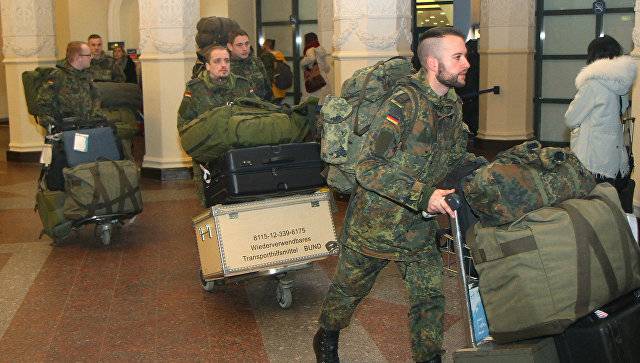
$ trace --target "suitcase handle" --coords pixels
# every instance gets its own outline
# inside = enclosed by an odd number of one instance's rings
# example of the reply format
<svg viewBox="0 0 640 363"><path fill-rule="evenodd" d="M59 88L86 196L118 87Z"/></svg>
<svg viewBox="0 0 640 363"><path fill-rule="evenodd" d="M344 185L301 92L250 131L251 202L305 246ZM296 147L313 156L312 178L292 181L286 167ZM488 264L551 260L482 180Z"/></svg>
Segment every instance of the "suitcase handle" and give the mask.
<svg viewBox="0 0 640 363"><path fill-rule="evenodd" d="M263 160L263 164L275 164L290 163L295 161L295 159L290 157L282 156L276 156L271 158Z"/></svg>

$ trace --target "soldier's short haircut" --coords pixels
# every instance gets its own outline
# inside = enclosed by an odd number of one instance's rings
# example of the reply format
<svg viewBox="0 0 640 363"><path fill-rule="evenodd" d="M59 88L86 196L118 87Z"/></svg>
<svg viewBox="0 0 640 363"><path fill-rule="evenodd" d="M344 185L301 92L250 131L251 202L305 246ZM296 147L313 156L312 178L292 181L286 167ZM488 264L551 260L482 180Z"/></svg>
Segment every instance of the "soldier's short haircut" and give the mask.
<svg viewBox="0 0 640 363"><path fill-rule="evenodd" d="M68 44L66 50L66 55L65 57L67 61L72 61L76 58L82 53L82 45L87 45L87 43L86 42L78 41L73 41L69 43Z"/></svg>
<svg viewBox="0 0 640 363"><path fill-rule="evenodd" d="M248 33L245 31L241 29L237 29L239 30L234 30L228 33L228 43L234 44L233 43L236 37L241 36L245 36L249 37Z"/></svg>
<svg viewBox="0 0 640 363"><path fill-rule="evenodd" d="M455 36L461 38L464 42L465 36L453 27L434 27L420 34L418 42L417 53L422 68L426 69L426 57L431 56L439 58L441 39L447 36Z"/></svg>
<svg viewBox="0 0 640 363"><path fill-rule="evenodd" d="M90 41L92 39L101 39L102 37L100 35L96 34L93 34L89 35L87 42L88 41Z"/></svg>
<svg viewBox="0 0 640 363"><path fill-rule="evenodd" d="M204 48L204 54L206 62L209 63L211 56L212 51L217 50L222 50L226 52L227 52L227 48L221 45L215 44L214 45Z"/></svg>

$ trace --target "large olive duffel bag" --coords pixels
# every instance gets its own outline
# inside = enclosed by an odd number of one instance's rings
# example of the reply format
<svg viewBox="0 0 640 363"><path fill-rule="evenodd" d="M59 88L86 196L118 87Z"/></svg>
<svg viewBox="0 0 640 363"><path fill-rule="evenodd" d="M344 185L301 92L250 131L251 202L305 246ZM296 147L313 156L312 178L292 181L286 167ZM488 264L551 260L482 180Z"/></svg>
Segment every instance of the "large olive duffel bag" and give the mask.
<svg viewBox="0 0 640 363"><path fill-rule="evenodd" d="M139 170L136 164L130 160L111 161L110 159L77 165L72 168L64 168L63 172L65 181L65 188L67 195L64 205L64 217L70 220L77 220L89 217L113 214L135 214L142 211L142 200L139 185Z"/></svg>
<svg viewBox="0 0 640 363"><path fill-rule="evenodd" d="M218 159L228 149L269 145L284 144L303 141L311 129L315 116L308 106L315 108L315 104L298 106L292 110L288 110L261 100L249 98L241 98L230 104L215 108L202 114L179 129L180 139L183 149L194 159L203 163Z"/></svg>
<svg viewBox="0 0 640 363"><path fill-rule="evenodd" d="M526 213L543 207L555 205L567 199L584 197L596 186L594 177L568 148L542 147L538 141L532 140L521 144L499 153L493 162L478 169L471 180L464 183L464 193L466 199L484 226L495 226L512 222Z"/></svg>
<svg viewBox="0 0 640 363"><path fill-rule="evenodd" d="M505 226L486 228L477 223L468 239L470 244L476 268L480 275L479 286L489 324L491 336L498 342L506 342L560 333L572 322L618 297L640 286L640 250L634 239L614 188L608 184L598 184L587 198L566 200L555 207L546 207L526 214L521 219Z"/></svg>

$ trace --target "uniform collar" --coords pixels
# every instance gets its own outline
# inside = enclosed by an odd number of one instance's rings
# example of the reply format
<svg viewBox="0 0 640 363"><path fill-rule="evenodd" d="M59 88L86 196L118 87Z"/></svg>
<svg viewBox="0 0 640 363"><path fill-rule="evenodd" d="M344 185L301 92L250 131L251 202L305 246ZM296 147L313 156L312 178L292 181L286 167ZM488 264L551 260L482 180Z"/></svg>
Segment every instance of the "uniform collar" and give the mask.
<svg viewBox="0 0 640 363"><path fill-rule="evenodd" d="M79 70L75 68L66 60L61 64L57 64L56 67L74 76L83 77L85 76L90 79L88 69L80 70Z"/></svg>
<svg viewBox="0 0 640 363"><path fill-rule="evenodd" d="M440 97L431 87L428 82L427 77L426 71L422 67L419 72L411 76L411 81L426 93L427 97L433 102L449 102L453 101L455 102L458 98L456 93L454 89L450 88L447 93Z"/></svg>
<svg viewBox="0 0 640 363"><path fill-rule="evenodd" d="M214 82L211 78L209 71L205 69L200 73L199 77L204 83L206 87L210 89L217 88L224 88L231 89L235 88L236 78L234 74L230 73L225 83Z"/></svg>
<svg viewBox="0 0 640 363"><path fill-rule="evenodd" d="M453 88L450 88L447 93L442 96L440 96L432 89L427 80L426 70L422 69L419 72L411 76L411 81L422 90L432 105L433 109L440 118L449 117L456 113L458 97Z"/></svg>

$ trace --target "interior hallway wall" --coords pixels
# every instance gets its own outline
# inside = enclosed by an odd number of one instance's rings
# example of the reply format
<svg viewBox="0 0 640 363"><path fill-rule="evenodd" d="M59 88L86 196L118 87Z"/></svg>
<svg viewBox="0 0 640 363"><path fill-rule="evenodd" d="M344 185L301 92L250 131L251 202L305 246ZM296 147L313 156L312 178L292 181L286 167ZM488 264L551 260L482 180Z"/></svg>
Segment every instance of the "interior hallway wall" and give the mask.
<svg viewBox="0 0 640 363"><path fill-rule="evenodd" d="M70 41L86 41L90 34L98 34L102 36L105 42L110 41L107 37L108 7L109 2L104 0L56 0L54 5L56 17L55 26L56 37L57 57L60 58L64 57L66 46Z"/></svg>
<svg viewBox="0 0 640 363"><path fill-rule="evenodd" d="M257 39L256 20L256 16L255 1L251 0L235 0L229 1L228 12L228 17L236 21L241 27L244 30L248 33L252 44L255 44Z"/></svg>
<svg viewBox="0 0 640 363"><path fill-rule="evenodd" d="M4 119L8 117L8 109L7 98L6 81L5 66L3 62L4 58L3 47L2 31L1 24L0 20L0 118Z"/></svg>
<svg viewBox="0 0 640 363"><path fill-rule="evenodd" d="M201 0L200 5L200 13L201 17L208 17L212 16L223 17L229 17L229 2L226 0Z"/></svg>

